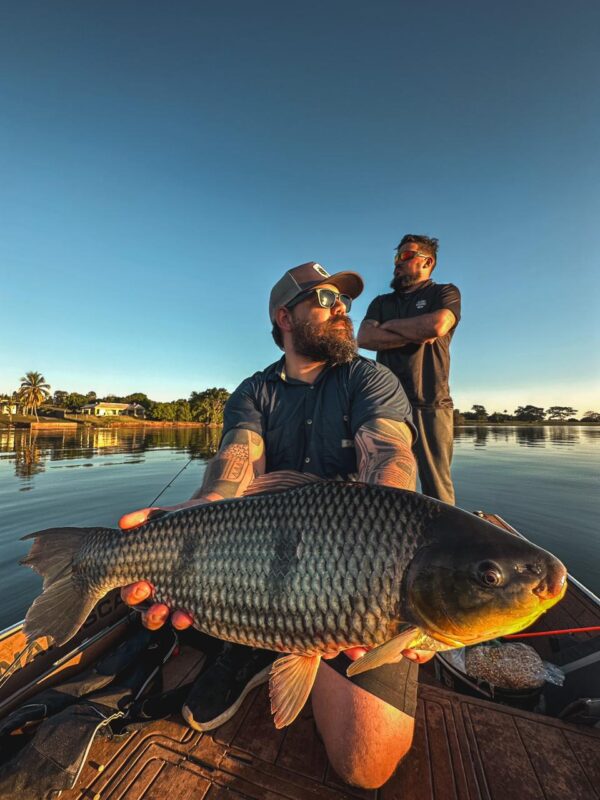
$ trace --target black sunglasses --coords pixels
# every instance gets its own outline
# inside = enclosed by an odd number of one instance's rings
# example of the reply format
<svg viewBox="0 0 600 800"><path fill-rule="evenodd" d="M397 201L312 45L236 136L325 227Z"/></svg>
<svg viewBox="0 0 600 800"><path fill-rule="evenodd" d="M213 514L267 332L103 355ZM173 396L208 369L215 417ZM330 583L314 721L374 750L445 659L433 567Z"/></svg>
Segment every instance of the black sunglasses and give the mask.
<svg viewBox="0 0 600 800"><path fill-rule="evenodd" d="M324 308L333 308L337 301L339 300L345 308L345 312L349 314L352 304L352 299L349 295L337 292L331 289L323 288L315 288L302 293L285 306L289 309L306 299L312 294L316 294L317 300L320 306Z"/></svg>

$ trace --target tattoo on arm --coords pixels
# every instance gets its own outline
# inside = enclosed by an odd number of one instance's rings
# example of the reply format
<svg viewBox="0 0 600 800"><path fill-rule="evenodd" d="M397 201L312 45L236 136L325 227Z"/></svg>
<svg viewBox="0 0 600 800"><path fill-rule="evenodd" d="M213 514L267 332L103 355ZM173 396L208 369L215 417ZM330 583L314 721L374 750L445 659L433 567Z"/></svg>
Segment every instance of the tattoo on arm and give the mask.
<svg viewBox="0 0 600 800"><path fill-rule="evenodd" d="M376 419L362 425L356 434L355 441L358 459L359 479L367 483L390 486L400 488L415 490L417 469L415 459L412 452L412 434L406 423L387 419Z"/></svg>
<svg viewBox="0 0 600 800"><path fill-rule="evenodd" d="M215 495L221 498L231 498L241 496L255 476L263 473L265 468L264 449L264 441L260 435L247 429L236 429L226 434L218 452L208 463L202 485L194 497L204 497L211 496L211 499L218 499Z"/></svg>

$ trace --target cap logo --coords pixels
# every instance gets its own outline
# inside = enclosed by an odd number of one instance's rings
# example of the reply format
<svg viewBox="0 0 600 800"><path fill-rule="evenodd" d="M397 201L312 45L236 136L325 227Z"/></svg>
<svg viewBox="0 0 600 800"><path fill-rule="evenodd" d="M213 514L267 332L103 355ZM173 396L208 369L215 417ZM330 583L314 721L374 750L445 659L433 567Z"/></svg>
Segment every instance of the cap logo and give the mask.
<svg viewBox="0 0 600 800"><path fill-rule="evenodd" d="M329 273L319 264L315 263L313 266L313 268L320 276L325 278L330 277Z"/></svg>

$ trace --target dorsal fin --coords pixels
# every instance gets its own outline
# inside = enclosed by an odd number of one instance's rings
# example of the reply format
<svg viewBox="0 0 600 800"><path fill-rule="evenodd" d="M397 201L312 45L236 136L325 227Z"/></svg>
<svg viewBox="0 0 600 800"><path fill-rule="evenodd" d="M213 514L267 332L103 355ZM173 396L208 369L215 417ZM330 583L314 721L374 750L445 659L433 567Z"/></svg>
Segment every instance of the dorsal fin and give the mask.
<svg viewBox="0 0 600 800"><path fill-rule="evenodd" d="M290 470L283 470L266 474L255 478L245 491L242 496L256 496L256 495L277 493L324 480L324 479L310 473L302 473Z"/></svg>

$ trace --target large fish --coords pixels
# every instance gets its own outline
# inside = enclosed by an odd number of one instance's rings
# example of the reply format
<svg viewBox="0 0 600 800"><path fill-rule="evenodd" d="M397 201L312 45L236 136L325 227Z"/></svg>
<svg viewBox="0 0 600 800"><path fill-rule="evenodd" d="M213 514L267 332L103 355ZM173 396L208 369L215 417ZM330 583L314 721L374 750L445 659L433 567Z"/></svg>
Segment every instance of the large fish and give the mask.
<svg viewBox="0 0 600 800"><path fill-rule="evenodd" d="M44 576L44 588L27 613L24 630L29 639L49 635L60 646L75 634L99 599L113 588L144 579L155 586L156 600L191 612L197 629L222 639L290 654L274 662L270 677L271 702L277 728L289 724L300 711L310 693L322 655L361 645L374 648L348 668L349 675L399 660L406 647L438 650L460 647L517 631L529 625L565 594L567 570L552 554L469 513L413 492L362 484L328 481L296 473L273 473L255 480L249 497L216 502L168 514L129 533L103 528L58 528L31 534L34 544L23 562Z"/></svg>

